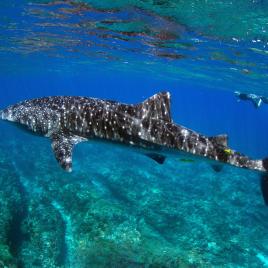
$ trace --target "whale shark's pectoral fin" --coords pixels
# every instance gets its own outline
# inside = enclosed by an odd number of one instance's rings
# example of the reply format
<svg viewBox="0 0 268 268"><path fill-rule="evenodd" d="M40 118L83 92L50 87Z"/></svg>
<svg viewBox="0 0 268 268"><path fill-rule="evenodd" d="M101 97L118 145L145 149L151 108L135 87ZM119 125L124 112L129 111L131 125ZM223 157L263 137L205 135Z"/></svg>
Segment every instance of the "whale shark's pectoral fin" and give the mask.
<svg viewBox="0 0 268 268"><path fill-rule="evenodd" d="M212 169L216 172L221 172L223 168L223 165L221 164L211 164Z"/></svg>
<svg viewBox="0 0 268 268"><path fill-rule="evenodd" d="M160 154L156 153L147 153L146 156L147 156L155 161L159 164L163 164L165 161L166 157Z"/></svg>
<svg viewBox="0 0 268 268"><path fill-rule="evenodd" d="M52 140L52 148L54 152L56 159L63 169L69 172L73 171L72 170L72 154L74 146L79 143L88 140L84 138L74 135L73 135L66 133L60 132L58 133L54 133L50 136Z"/></svg>

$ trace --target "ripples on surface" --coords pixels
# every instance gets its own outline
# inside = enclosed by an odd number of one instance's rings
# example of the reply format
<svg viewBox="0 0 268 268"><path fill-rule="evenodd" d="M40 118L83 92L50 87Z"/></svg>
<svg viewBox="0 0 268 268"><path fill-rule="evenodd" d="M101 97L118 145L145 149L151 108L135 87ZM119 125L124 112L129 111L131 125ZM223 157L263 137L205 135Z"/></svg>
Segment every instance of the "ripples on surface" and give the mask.
<svg viewBox="0 0 268 268"><path fill-rule="evenodd" d="M48 56L47 63L53 61L49 69L67 71L66 62L70 70L79 72L96 63L109 63L110 68L150 72L163 76L169 79L190 79L194 82L204 83L208 86L229 90L240 90L265 95L265 89L268 83L267 66L268 19L267 15L268 3L264 1L159 1L12 1L5 1L1 3L1 28L0 37L1 43L0 52L3 60L0 66L2 71L18 71L19 66L21 70L28 69L26 60L38 61L39 55ZM10 53L19 54L14 62L9 62Z"/></svg>

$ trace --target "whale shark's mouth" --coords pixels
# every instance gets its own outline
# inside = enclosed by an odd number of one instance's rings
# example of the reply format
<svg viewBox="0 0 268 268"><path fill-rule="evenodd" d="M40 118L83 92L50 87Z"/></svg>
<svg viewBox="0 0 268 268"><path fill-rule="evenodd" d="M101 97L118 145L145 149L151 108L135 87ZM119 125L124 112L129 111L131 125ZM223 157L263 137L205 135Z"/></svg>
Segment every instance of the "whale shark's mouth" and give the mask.
<svg viewBox="0 0 268 268"><path fill-rule="evenodd" d="M0 119L9 121L13 122L14 120L14 119L11 113L6 110L0 110Z"/></svg>
<svg viewBox="0 0 268 268"><path fill-rule="evenodd" d="M5 119L4 115L4 111L2 110L0 110L0 119L4 119L3 120Z"/></svg>

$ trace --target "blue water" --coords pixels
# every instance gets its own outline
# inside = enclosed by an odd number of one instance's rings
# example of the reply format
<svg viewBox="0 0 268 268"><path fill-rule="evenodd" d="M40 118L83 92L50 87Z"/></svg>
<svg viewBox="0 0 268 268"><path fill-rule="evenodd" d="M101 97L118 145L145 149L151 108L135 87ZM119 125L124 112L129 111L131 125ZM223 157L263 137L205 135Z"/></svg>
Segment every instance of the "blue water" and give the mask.
<svg viewBox="0 0 268 268"><path fill-rule="evenodd" d="M109 145L97 145L90 142L77 145L74 154L74 171L70 175L61 170L53 156L48 139L30 135L11 125L0 122L1 139L0 144L0 264L9 267L169 267L266 267L268 263L268 211L263 202L259 185L259 173L226 166L221 173L215 173L207 163L183 163L176 159L168 159L164 165L158 165L141 155ZM16 103L22 100L55 95L75 95L111 99L127 103L137 103L160 91L170 91L172 98L172 115L175 122L209 136L227 133L230 147L257 159L268 156L268 104L256 109L251 102L238 102L234 94L235 90L267 96L267 38L264 28L247 26L251 29L248 34L232 26L237 16L230 17L230 22L217 21L210 27L197 16L189 22L186 15L182 18L180 13L167 16L163 4L142 7L140 2L114 8L115 3L103 2L103 8L93 1L84 1L85 6L69 2L41 1L4 1L0 5L0 108ZM255 2L256 16L260 16L268 5ZM252 8L245 5L241 10L241 16L247 14L250 22ZM218 1L214 10L207 9L212 18L222 8ZM136 16L143 24L122 25L122 21L136 22ZM185 6L194 12L198 1L192 1L193 5ZM232 29L231 36L223 33L225 28ZM171 1L165 1L175 8L180 8ZM178 17L185 20L178 22Z"/></svg>
<svg viewBox="0 0 268 268"><path fill-rule="evenodd" d="M160 91L169 91L172 95L172 112L174 121L209 136L226 133L229 137L230 146L235 149L256 158L263 158L267 156L268 146L266 116L268 111L268 106L264 105L256 110L251 102L238 102L233 93L226 91L217 90L217 88L209 89L204 85L192 85L190 81L173 81L163 78L158 78L153 75L138 74L130 71L126 72L102 70L102 64L93 69L83 74L62 74L48 73L45 69L43 74L33 75L15 75L1 77L1 89L5 93L3 98L1 98L1 108L22 100L27 99L45 96L62 95L68 95L89 96L107 99L112 99L128 103L137 103ZM44 66L47 63L43 61Z"/></svg>

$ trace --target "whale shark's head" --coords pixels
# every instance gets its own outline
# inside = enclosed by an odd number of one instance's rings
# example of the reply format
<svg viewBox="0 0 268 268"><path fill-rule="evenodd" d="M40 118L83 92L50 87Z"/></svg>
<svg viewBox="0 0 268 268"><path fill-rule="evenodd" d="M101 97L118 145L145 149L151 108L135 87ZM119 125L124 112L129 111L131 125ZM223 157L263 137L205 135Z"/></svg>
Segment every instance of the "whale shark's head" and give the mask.
<svg viewBox="0 0 268 268"><path fill-rule="evenodd" d="M21 113L19 112L19 108L14 105L13 106L9 106L8 108L1 110L0 111L0 119L6 121L7 123L11 123L23 130L27 130L26 122L22 122L21 117Z"/></svg>
<svg viewBox="0 0 268 268"><path fill-rule="evenodd" d="M29 113L29 111L28 107L25 107L25 105L19 103L19 104L12 105L7 107L7 108L0 111L0 119L1 119L9 123L13 123L18 127L21 129L25 130L29 130L29 126L31 115L33 113ZM28 115L27 113L28 110Z"/></svg>
<svg viewBox="0 0 268 268"><path fill-rule="evenodd" d="M51 107L46 107L47 100L48 99L33 100L21 102L17 104L9 106L7 108L0 111L0 119L4 120L8 122L13 123L19 128L33 132L36 134L47 135L51 131L59 127L60 121L60 117L57 112L50 108Z"/></svg>
<svg viewBox="0 0 268 268"><path fill-rule="evenodd" d="M19 122L20 115L21 113L21 108L20 110L19 105L14 105L10 106L5 109L0 111L0 119L12 122Z"/></svg>
<svg viewBox="0 0 268 268"><path fill-rule="evenodd" d="M0 119L10 121L14 121L13 118L12 113L7 109L3 109L5 110L1 110L0 113Z"/></svg>

